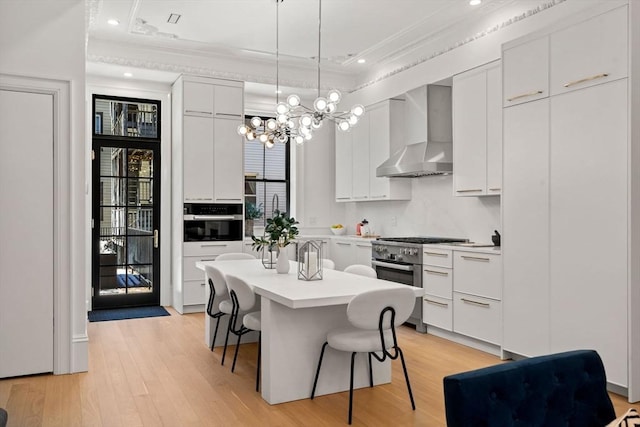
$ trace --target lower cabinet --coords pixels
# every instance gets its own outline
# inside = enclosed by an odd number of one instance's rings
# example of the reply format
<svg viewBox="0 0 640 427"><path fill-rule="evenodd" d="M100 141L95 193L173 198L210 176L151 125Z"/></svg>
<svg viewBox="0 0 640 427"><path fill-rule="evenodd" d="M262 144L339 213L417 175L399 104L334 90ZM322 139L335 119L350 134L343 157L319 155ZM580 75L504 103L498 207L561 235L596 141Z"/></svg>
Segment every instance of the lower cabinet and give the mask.
<svg viewBox="0 0 640 427"><path fill-rule="evenodd" d="M335 263L335 269L341 271L348 266L354 264L361 264L371 266L371 253L372 255L371 241L359 238L346 238L342 239L338 238L333 238L331 242L331 256L326 258L332 259Z"/></svg>
<svg viewBox="0 0 640 427"><path fill-rule="evenodd" d="M206 286L204 272L196 267L197 262L216 260L215 259L218 255L231 252L243 252L243 242L238 241L236 242L193 242L183 243L182 281L181 286L176 287L174 306L178 312L183 313L199 312L204 311L206 303Z"/></svg>
<svg viewBox="0 0 640 427"><path fill-rule="evenodd" d="M453 330L454 332L497 345L501 345L501 302L496 300L480 297L476 295L471 295L453 291L453 296Z"/></svg>
<svg viewBox="0 0 640 427"><path fill-rule="evenodd" d="M427 325L499 346L501 345L502 327L501 304L502 274L502 262L500 254L475 251L464 251L429 248L424 250L423 283L425 293L423 300L423 319Z"/></svg>

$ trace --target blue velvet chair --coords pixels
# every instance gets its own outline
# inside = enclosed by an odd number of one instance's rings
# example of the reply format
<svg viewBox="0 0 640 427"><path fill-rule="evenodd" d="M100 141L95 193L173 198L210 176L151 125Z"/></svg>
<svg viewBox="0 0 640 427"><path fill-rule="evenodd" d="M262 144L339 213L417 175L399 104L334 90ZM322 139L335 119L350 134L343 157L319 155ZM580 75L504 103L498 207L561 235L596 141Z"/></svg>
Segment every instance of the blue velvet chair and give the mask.
<svg viewBox="0 0 640 427"><path fill-rule="evenodd" d="M443 379L447 427L471 426L475 427L548 426L602 427L616 418L614 408L607 392L604 367L598 353L592 350L579 350L530 358L448 376Z"/></svg>

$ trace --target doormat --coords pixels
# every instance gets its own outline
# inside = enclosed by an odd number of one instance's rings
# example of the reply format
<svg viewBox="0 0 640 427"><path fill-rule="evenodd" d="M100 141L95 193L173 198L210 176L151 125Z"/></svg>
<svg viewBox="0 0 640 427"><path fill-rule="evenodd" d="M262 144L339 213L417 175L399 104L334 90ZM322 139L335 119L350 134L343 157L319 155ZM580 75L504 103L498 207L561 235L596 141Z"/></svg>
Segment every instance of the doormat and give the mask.
<svg viewBox="0 0 640 427"><path fill-rule="evenodd" d="M118 308L114 309L96 310L88 312L88 321L93 322L130 319L165 316L169 316L170 314L163 306L148 306L146 307Z"/></svg>

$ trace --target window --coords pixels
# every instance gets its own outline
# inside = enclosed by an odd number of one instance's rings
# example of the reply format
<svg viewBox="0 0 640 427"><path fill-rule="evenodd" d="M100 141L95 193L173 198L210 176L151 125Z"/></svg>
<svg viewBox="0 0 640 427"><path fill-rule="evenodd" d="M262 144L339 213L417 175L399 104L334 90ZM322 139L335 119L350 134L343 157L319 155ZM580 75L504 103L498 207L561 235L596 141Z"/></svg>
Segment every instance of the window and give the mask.
<svg viewBox="0 0 640 427"><path fill-rule="evenodd" d="M271 148L266 148L260 141L244 141L245 159L245 219L254 219L254 226L265 226L266 218L270 218L274 209L278 209L283 212L289 212L290 202L290 177L289 168L290 160L288 144L277 143ZM255 215L256 211L259 216Z"/></svg>

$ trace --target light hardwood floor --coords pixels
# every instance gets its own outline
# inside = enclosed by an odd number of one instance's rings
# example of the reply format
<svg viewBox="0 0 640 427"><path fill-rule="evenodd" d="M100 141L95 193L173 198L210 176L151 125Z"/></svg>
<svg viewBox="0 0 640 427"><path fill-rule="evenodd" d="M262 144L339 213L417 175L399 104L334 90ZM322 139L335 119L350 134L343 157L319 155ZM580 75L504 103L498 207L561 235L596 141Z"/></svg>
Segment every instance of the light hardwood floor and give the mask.
<svg viewBox="0 0 640 427"><path fill-rule="evenodd" d="M169 307L172 316L96 323L89 323L89 372L62 376L46 375L0 380L0 406L8 409L10 426L297 426L346 426L348 403L348 392L272 406L266 403L255 390L256 344L246 344L241 347L235 374L230 373L230 361L220 366L221 350L210 352L204 343L204 314L179 315ZM501 363L497 357L429 335L420 334L403 326L399 333L400 344L404 351L417 407L415 412L411 410L400 362L393 362L393 383L359 390L354 393L354 426L445 426L442 378L449 374ZM640 410L640 405L630 405L620 396L612 395L617 414L621 415L632 406Z"/></svg>

